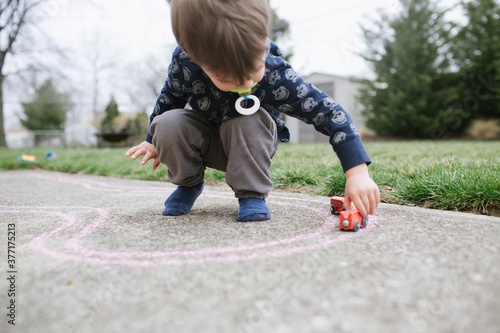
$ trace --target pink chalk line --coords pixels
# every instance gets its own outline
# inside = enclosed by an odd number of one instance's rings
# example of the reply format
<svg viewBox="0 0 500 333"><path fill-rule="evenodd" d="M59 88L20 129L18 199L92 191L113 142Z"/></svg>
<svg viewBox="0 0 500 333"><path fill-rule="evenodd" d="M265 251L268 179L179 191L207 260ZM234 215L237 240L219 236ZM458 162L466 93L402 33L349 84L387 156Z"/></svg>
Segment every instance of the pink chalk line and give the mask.
<svg viewBox="0 0 500 333"><path fill-rule="evenodd" d="M110 218L106 210L99 208L68 206L45 207L15 206L0 206L0 208L13 209L17 210L2 210L0 213L41 213L63 218L68 223L51 231L35 237L29 244L32 248L51 257L59 259L83 262L96 265L118 265L132 267L152 267L168 265L173 266L213 263L228 263L290 255L296 253L324 248L331 245L357 236L365 232L351 233L341 233L336 237L320 241L310 245L305 245L277 250L240 255L235 253L245 252L308 240L332 231L336 226L335 218L326 210L309 207L305 207L326 218L324 224L311 233L299 235L293 237L235 247L223 247L194 250L153 252L114 252L98 251L85 248L79 244L81 240L96 230ZM46 240L76 224L76 216L52 211L58 209L75 209L96 210L98 218L82 230L72 235L65 242L65 247L76 254L62 253L48 249L45 244ZM34 175L38 178L68 184L80 185L89 190L98 191L108 190L113 191L122 191L126 189L137 191L134 186L117 186L87 179L82 181L68 177L54 177L43 175ZM208 256L204 258L154 260L131 260L122 258L157 258L173 256ZM283 196L279 196L275 199L289 199L305 202L324 203L320 200L313 200ZM215 191L206 191L210 197L228 198ZM297 207L297 205L271 200L274 204ZM136 187L146 192L158 192L146 187ZM369 224L367 229L372 229L373 223ZM370 222L375 222L372 216ZM101 258L94 258L90 256L96 256Z"/></svg>
<svg viewBox="0 0 500 333"><path fill-rule="evenodd" d="M71 235L65 246L75 254L69 254L51 250L47 248L45 242L57 234L73 226L77 220L74 216L58 212L46 211L42 209L53 209L72 208L93 209L89 207L12 207L0 206L0 208L11 208L23 210L1 210L0 213L33 213L50 215L64 219L66 223L60 227L35 237L28 245L36 251L57 259L74 261L97 265L115 265L131 267L147 267L191 265L213 263L222 263L239 262L251 260L284 256L302 252L321 249L357 236L363 231L356 233L343 233L334 238L323 240L310 245L303 245L290 248L241 255L236 253L291 243L308 239L332 229L332 223L328 224L333 218L329 217L325 226L308 235L301 235L291 238L236 247L212 248L201 250L155 252L114 252L96 251L84 248L79 245L78 241L94 231L109 218L106 211L102 209L95 209L99 214L97 220L79 232ZM208 256L204 258L155 260L129 260L124 258L138 257L155 258L169 256L209 255L216 254L215 256ZM219 256L222 254L230 254L225 256ZM369 224L368 229L374 226ZM95 255L99 258L91 258Z"/></svg>

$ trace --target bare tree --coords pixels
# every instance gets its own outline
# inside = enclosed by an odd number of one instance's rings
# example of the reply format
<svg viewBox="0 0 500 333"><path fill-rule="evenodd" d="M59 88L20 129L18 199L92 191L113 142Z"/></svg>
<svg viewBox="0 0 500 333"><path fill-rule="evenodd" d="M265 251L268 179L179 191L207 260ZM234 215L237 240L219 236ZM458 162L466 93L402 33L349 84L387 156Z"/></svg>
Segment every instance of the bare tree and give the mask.
<svg viewBox="0 0 500 333"><path fill-rule="evenodd" d="M4 80L6 76L4 72L4 66L7 55L13 53L13 48L28 20L29 14L38 6L46 0L3 0L0 4L0 147L6 147L6 141L5 137L3 109L4 104L3 97L3 92Z"/></svg>

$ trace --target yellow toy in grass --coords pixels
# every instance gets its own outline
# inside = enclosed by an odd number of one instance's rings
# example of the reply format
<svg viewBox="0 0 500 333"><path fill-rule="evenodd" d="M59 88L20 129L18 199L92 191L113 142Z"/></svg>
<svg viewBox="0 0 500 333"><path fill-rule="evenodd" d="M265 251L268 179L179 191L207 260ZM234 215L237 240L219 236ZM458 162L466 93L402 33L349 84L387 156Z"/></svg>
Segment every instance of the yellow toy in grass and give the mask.
<svg viewBox="0 0 500 333"><path fill-rule="evenodd" d="M24 154L23 154L17 158L19 159L17 160L24 162L35 162L36 160L36 156Z"/></svg>

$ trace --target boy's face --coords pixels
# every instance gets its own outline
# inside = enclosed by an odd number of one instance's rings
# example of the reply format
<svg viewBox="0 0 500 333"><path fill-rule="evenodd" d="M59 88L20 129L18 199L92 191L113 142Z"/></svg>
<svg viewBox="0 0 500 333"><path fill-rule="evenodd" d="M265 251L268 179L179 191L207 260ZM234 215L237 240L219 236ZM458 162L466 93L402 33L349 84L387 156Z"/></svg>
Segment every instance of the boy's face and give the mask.
<svg viewBox="0 0 500 333"><path fill-rule="evenodd" d="M251 89L254 83L260 82L263 79L265 71L265 55L256 62L256 66L257 70L253 73L249 73L249 79L245 80L243 84L239 84L236 80L232 79L211 71L203 66L200 66L207 75L212 81L219 90L227 92L234 89L247 90Z"/></svg>

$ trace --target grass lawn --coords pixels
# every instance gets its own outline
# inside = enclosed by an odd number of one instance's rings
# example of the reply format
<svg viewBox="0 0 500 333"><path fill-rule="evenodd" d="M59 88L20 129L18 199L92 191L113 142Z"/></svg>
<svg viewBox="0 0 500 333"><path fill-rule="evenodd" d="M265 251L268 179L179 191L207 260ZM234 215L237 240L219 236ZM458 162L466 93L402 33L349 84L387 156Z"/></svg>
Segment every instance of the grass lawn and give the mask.
<svg viewBox="0 0 500 333"><path fill-rule="evenodd" d="M384 202L416 205L431 208L500 215L500 142L432 141L404 141L402 142L370 142L364 143L373 161L370 170L371 175L381 189ZM162 165L154 172L151 167L152 161L145 167L123 156L127 148L99 149L56 149L57 158L52 160L44 159L49 149L36 149L12 150L4 149L0 150L0 170L27 169L39 168L64 172L91 174L149 180L167 180L167 168ZM275 189L290 191L299 191L329 196L334 195L343 195L345 180L340 164L330 145L326 144L282 144L273 160L271 171ZM224 173L210 169L206 173L206 182L213 185L224 181ZM21 162L16 158L23 153L37 156L37 162Z"/></svg>

